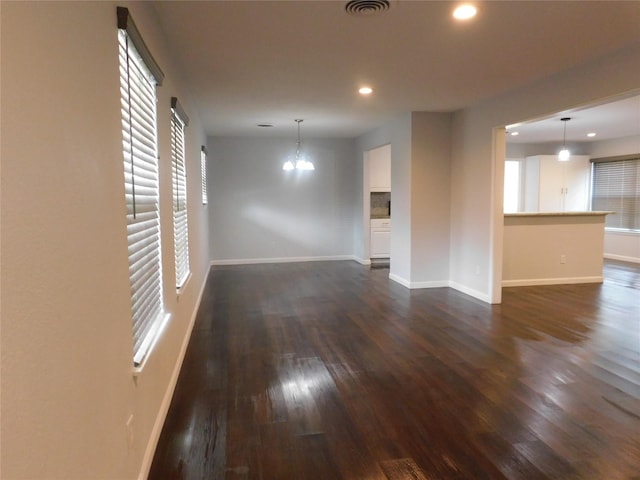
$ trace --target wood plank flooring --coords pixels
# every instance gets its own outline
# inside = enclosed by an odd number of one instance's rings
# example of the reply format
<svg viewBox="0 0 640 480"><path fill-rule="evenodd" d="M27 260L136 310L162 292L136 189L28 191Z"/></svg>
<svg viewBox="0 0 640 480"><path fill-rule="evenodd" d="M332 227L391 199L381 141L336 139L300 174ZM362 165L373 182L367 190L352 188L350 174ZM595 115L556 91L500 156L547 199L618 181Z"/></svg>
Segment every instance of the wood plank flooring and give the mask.
<svg viewBox="0 0 640 480"><path fill-rule="evenodd" d="M336 262L218 267L212 269L169 412L152 465L149 479L304 480L587 479L640 480L640 265L606 261L604 284L508 288L504 292L502 305L490 306L449 288L410 291L388 279L388 269L369 269L354 262Z"/></svg>

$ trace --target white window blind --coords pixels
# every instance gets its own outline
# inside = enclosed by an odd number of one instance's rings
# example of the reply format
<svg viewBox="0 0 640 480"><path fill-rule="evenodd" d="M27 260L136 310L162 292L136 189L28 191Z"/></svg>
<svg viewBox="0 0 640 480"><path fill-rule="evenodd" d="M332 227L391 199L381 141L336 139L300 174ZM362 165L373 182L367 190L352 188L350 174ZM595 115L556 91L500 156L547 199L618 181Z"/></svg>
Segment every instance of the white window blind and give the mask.
<svg viewBox="0 0 640 480"><path fill-rule="evenodd" d="M621 160L609 161L596 160L593 169L592 210L607 211L614 211L616 215L607 215L605 226L611 228L640 231L640 155L635 158L629 158Z"/></svg>
<svg viewBox="0 0 640 480"><path fill-rule="evenodd" d="M204 146L202 146L201 151L201 182L202 200L202 204L204 205L208 204L207 183L207 156L208 152Z"/></svg>
<svg viewBox="0 0 640 480"><path fill-rule="evenodd" d="M188 224L187 211L187 191L185 161L185 128L188 124L188 118L175 97L171 98L171 142L173 197L174 243L176 271L176 288L181 288L187 279L189 274Z"/></svg>
<svg viewBox="0 0 640 480"><path fill-rule="evenodd" d="M128 248L134 350L133 354L134 366L139 367L154 343L165 317L163 304L160 241L158 158L157 135L156 88L162 81L162 73L153 60L141 39L126 9L118 7L118 27L121 103Z"/></svg>

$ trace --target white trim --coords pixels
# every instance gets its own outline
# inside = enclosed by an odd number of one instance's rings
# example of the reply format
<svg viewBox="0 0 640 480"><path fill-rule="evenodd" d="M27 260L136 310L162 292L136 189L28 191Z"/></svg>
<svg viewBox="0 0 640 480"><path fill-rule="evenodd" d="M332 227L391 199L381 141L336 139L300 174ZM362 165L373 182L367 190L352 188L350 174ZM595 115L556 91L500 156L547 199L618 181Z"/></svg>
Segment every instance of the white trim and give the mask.
<svg viewBox="0 0 640 480"><path fill-rule="evenodd" d="M449 281L449 286L453 289L482 301L489 304L492 304L492 300L490 296L486 293L481 292L476 290L453 281Z"/></svg>
<svg viewBox="0 0 640 480"><path fill-rule="evenodd" d="M388 278L410 289L437 288L448 287L487 303L491 304L491 297L487 294L478 291L454 282L445 280L441 281L411 282L395 274L390 274Z"/></svg>
<svg viewBox="0 0 640 480"><path fill-rule="evenodd" d="M144 341L140 349L143 353L139 358L134 356L134 365L132 368L132 373L133 377L137 377L141 375L149 358L152 354L159 339L162 335L166 327L169 323L172 317L171 313L164 312L162 320L158 322L154 325L154 329L150 334L146 336ZM139 365L135 365L139 362Z"/></svg>
<svg viewBox="0 0 640 480"><path fill-rule="evenodd" d="M191 271L189 271L186 277L181 286L176 289L176 293L179 298L185 291L192 277L192 275Z"/></svg>
<svg viewBox="0 0 640 480"><path fill-rule="evenodd" d="M205 276L197 299L192 314L191 318L180 349L171 377L154 423L144 455L138 476L138 480L144 480L148 477L155 452L170 405L186 353L202 298L207 282L209 276L208 271Z"/></svg>
<svg viewBox="0 0 640 480"><path fill-rule="evenodd" d="M609 254L605 253L604 256L605 259L617 260L622 261L634 263L640 263L640 258L627 256L613 254Z"/></svg>
<svg viewBox="0 0 640 480"><path fill-rule="evenodd" d="M640 236L640 230L617 229L615 228L605 227L605 234L621 235L628 236Z"/></svg>
<svg viewBox="0 0 640 480"><path fill-rule="evenodd" d="M436 281L432 281L412 282L405 279L395 274L390 273L388 278L394 281L409 289L423 289L436 288L449 287L449 280Z"/></svg>
<svg viewBox="0 0 640 480"><path fill-rule="evenodd" d="M333 256L313 257L292 257L270 258L237 259L215 260L210 261L212 266L236 265L255 264L282 263L310 262L321 261L340 261L351 260L356 261L359 263L363 263L358 258L353 255L337 255Z"/></svg>
<svg viewBox="0 0 640 480"><path fill-rule="evenodd" d="M390 273L389 275L389 279L407 288L411 288L411 283L407 280L395 274Z"/></svg>
<svg viewBox="0 0 640 480"><path fill-rule="evenodd" d="M587 283L603 283L603 276L588 276L586 277L551 278L522 279L514 280L504 280L502 283L503 287L531 286L546 285L578 284Z"/></svg>
<svg viewBox="0 0 640 480"><path fill-rule="evenodd" d="M358 263L363 265L368 266L372 263L370 259L365 259L355 256L354 255L352 259Z"/></svg>
<svg viewBox="0 0 640 480"><path fill-rule="evenodd" d="M444 280L442 281L432 281L414 282L410 282L410 287L408 288L415 289L421 289L436 288L449 287L449 280Z"/></svg>

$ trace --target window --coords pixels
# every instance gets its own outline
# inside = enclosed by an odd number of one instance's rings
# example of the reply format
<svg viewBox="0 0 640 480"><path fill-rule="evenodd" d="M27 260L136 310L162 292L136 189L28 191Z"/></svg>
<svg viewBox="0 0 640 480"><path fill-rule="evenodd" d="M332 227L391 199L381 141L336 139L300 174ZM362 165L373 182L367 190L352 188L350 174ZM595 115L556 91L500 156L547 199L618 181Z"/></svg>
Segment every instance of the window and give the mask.
<svg viewBox="0 0 640 480"><path fill-rule="evenodd" d="M188 124L189 119L176 98L172 96L171 103L171 146L172 168L173 200L174 246L176 273L176 288L180 289L185 283L189 274L188 225L187 216L187 191L185 161L185 128Z"/></svg>
<svg viewBox="0 0 640 480"><path fill-rule="evenodd" d="M627 156L594 159L592 182L592 210L603 211L614 211L616 215L607 215L605 226L611 228L635 231L640 231L640 154Z"/></svg>
<svg viewBox="0 0 640 480"><path fill-rule="evenodd" d="M206 148L202 145L201 152L201 179L202 201L202 205L207 205L208 201L207 188L207 155L208 153Z"/></svg>
<svg viewBox="0 0 640 480"><path fill-rule="evenodd" d="M117 7L119 51L121 104L127 229L134 348L133 357L134 367L140 367L158 335L166 318L163 307L160 237L158 160L156 96L156 88L163 81L163 74L151 56L137 30L126 8Z"/></svg>

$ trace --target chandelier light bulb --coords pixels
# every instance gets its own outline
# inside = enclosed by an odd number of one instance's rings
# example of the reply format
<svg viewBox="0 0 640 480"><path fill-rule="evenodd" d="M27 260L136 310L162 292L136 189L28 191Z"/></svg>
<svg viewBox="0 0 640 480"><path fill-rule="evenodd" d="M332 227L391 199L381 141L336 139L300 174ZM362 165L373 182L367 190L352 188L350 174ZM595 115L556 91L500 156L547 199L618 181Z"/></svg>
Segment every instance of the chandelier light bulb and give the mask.
<svg viewBox="0 0 640 480"><path fill-rule="evenodd" d="M294 120L297 124L297 137L295 157L293 160L290 158L284 163L282 169L285 171L297 170L302 171L310 171L315 170L313 163L305 158L301 148L300 123L303 122L303 119L296 119Z"/></svg>

